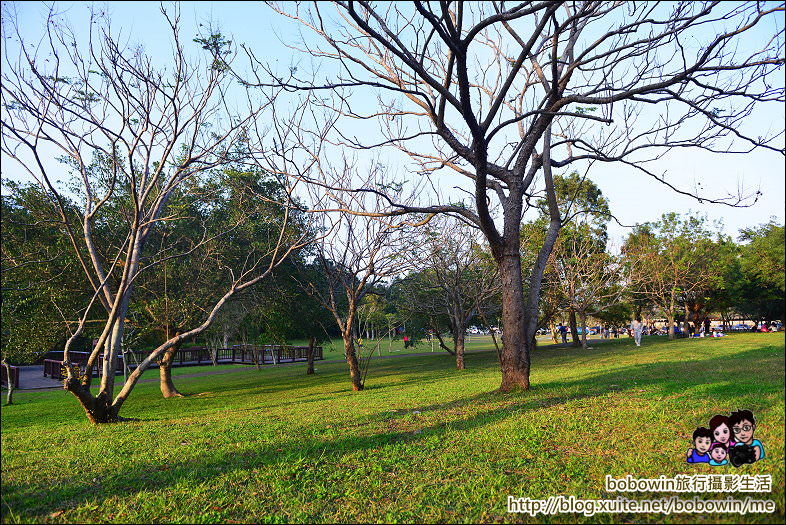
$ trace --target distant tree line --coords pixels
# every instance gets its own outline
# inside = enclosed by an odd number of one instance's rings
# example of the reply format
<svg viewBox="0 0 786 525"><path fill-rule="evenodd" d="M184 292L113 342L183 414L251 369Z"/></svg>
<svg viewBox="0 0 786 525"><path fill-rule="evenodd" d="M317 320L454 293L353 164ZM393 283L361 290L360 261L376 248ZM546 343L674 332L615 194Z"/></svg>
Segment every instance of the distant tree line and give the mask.
<svg viewBox="0 0 786 525"><path fill-rule="evenodd" d="M379 234L376 245L368 242L368 224L358 229L366 238L355 247L378 252L397 264L383 270L382 261L362 263L363 253L353 253L336 240L305 245L274 270L269 279L229 300L208 331L186 343L203 345L214 339L221 348L240 343L283 344L291 340L345 338L345 348L359 340L400 339L405 333L414 340L435 336L440 348L457 357L457 368L463 369L464 334L470 325L498 326L500 281L487 249L475 230L459 222L443 218L394 241ZM729 321L741 318L766 322L784 319L784 226L771 222L742 230L736 240L713 229L703 217L666 214L658 221L637 225L619 249L607 245L606 227L610 219L609 203L592 182L573 173L555 177L559 199L582 208L565 225L547 265L537 326L552 329L557 322L569 324L578 339L589 318L603 324L625 325L634 317L665 318L671 328L677 319L698 328L709 315ZM155 233L152 250L189 251L195 240L226 230L234 215L248 213L243 225L139 277L137 291L129 307L123 344L126 349L153 348L194 323L232 277L225 269L241 263L236 258L269 234L270 216L241 211L250 194L276 194L276 183L260 172L216 171L198 187L174 196L172 206L189 219L168 223ZM46 194L36 185L4 181L12 191L2 196L3 354L12 364L31 364L48 352L60 350L74 328L81 307L93 294L48 210ZM74 349L89 350L91 341L100 335L102 316L95 312ZM523 247L541 232L545 214L523 226ZM121 243L111 222L105 222L94 234L109 244ZM523 249L524 262L535 255Z"/></svg>

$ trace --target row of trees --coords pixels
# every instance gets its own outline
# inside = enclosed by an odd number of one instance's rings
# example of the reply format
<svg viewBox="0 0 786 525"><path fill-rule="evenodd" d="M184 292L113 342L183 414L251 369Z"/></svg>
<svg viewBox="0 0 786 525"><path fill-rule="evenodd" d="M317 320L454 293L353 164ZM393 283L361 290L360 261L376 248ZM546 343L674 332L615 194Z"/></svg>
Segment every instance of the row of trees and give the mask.
<svg viewBox="0 0 786 525"><path fill-rule="evenodd" d="M353 387L363 388L355 341L398 337L405 326L411 339L434 333L441 348L455 356L457 369L463 369L464 336L470 324L496 325L500 311L500 281L492 259L476 230L458 221L437 218L418 230L392 231L365 217L340 213L342 238L320 237L294 253L264 282L228 302L201 339L214 347L226 347L235 342L282 343L290 339L341 337L349 360ZM574 173L554 177L559 205L582 203L582 209L563 227L546 268L537 326L553 328L557 320L570 322L573 334L584 333L588 317L609 324L625 324L632 317L665 317L670 328L677 317L698 326L711 314L727 319L743 317L765 321L783 319L784 227L773 222L739 232L740 245L698 215L683 217L670 212L657 221L636 226L619 250L607 244L608 203L596 185ZM197 322L229 280L225 269L242 266L236 256L271 236L271 218L283 210L242 209L277 191L276 182L263 174L230 170L215 174L193 191L178 195L172 202L187 219L168 223L155 237L155 250L177 250L188 255L167 260L139 278L127 318L123 347L154 347ZM89 287L79 285L78 261L61 242L48 215L46 196L38 187L7 182L11 192L3 197L3 313L7 323L3 335L4 353L16 362L29 362L63 343L69 322L91 296ZM531 244L547 218L545 213L524 226L523 245ZM121 242L102 224L99 235L109 244ZM196 247L193 239L208 236L215 240ZM167 373L167 397L176 392ZM88 325L84 333L96 338L100 333ZM532 252L522 251L526 271ZM101 316L93 316L87 324L101 323ZM322 225L323 229L336 229L340 224ZM441 335L449 333L450 345Z"/></svg>
<svg viewBox="0 0 786 525"><path fill-rule="evenodd" d="M598 162L620 162L683 193L692 194L646 167L673 145L721 152L761 149L783 155L782 133L746 132L746 120L757 108L785 101L778 69L784 64L782 29L772 31L783 5L680 2L666 5L545 2L508 7L502 4L420 3L378 7L368 3L334 2L335 16L321 3L310 8L289 4L274 10L314 32L323 44L297 50L314 56L315 71L292 67L284 78L246 46L247 65L240 66L234 45L220 33L202 34L190 41L202 54L193 55L181 38L179 16L161 9L171 34L171 56L152 56L131 45L101 16L92 17L87 41L52 11L37 45L25 40L9 3L3 12L2 155L35 180L38 188L13 186L9 211L23 237L36 228L37 247L4 246L4 271L11 289L21 293L9 303L20 320L26 311L56 312L69 327L63 358L88 330L98 336L87 365L104 355L104 373L96 395L90 389L91 379L70 368L64 385L80 402L92 422L114 421L144 369L159 360L165 384L168 357L184 341L206 334L222 313L255 322L250 310L269 311L269 325L282 325L260 289L297 256L304 262L297 283L330 312L341 332L354 389L363 387L352 333L377 283L420 262L423 253L448 262L473 284L466 289L444 284L450 273L419 268L423 293L450 288L463 306L427 316L430 324L450 323L459 368L462 331L457 328L474 314L486 315L482 303L497 292L505 336L499 352L503 391L529 387L530 356L537 327L544 319L542 291L549 283L570 283L567 306L579 317L591 315L616 270L603 254L603 230L587 215L579 197L601 210L601 201L582 191L561 202L554 170ZM433 222L432 232L453 226L434 222L437 216L451 217L483 233L482 240L470 235L471 266L456 260L448 243L428 252L428 239L402 258L409 231ZM117 390L111 368L125 341L152 329L129 331L128 327L158 326L160 340ZM352 151L378 152L387 146L411 159L414 182L394 178L395 169L360 169ZM471 196L462 202L436 191L444 177ZM584 282L598 272L570 263L598 259L609 276L595 283ZM746 196L704 197L703 201L740 205ZM476 270L484 251L490 254L494 272ZM529 228L524 214L539 208L540 224ZM372 124L367 133L347 128L346 122ZM22 290L57 288L23 297ZM489 288L489 276L496 276L496 292Z"/></svg>

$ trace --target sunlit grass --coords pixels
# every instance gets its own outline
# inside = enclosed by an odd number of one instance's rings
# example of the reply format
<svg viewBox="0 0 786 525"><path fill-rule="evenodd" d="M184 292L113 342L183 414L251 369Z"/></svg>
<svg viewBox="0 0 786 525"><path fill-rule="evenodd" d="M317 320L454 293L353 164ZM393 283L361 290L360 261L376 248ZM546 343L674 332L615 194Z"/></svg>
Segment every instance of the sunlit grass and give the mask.
<svg viewBox="0 0 786 525"><path fill-rule="evenodd" d="M366 392L351 392L345 363L317 363L317 375L306 377L303 365L249 369L202 377L182 377L211 367L176 369L178 388L190 396L180 399L162 400L156 382L139 384L121 413L140 421L96 427L89 425L72 396L62 391L15 394L15 405L2 408L2 521L7 522L402 522L496 522L500 521L563 522L696 522L696 515L565 515L532 517L506 513L506 496L544 498L554 494L587 498L615 498L618 494L604 492L604 475L645 477L672 476L682 473L771 474L773 493L751 496L777 501L776 514L703 516L705 522L782 522L784 514L784 339L782 334L745 334L714 340L646 339L641 349L625 338L597 344L590 350L542 346L533 358L532 391L512 394L497 394L500 377L495 352L471 353L466 357L467 371L457 371L449 354L371 361ZM766 460L737 470L730 466L717 469L683 463L692 431L716 413L728 413L741 407L753 410L757 418L756 437L766 445ZM629 494L629 498L670 497L674 493ZM703 498L727 497L707 493Z"/></svg>

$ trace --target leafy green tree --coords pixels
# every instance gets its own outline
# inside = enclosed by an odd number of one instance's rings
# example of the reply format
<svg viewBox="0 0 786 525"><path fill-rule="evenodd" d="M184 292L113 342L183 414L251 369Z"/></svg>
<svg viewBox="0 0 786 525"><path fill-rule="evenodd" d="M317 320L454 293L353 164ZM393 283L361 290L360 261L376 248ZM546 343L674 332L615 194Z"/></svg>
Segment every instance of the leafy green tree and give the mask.
<svg viewBox="0 0 786 525"><path fill-rule="evenodd" d="M773 221L751 228L743 229L740 233L740 239L744 244L740 248L739 266L735 288L739 302L738 309L746 316L762 321L770 322L777 319L783 321L786 316L784 304L784 280L786 272L784 261L786 250L784 246L784 226Z"/></svg>
<svg viewBox="0 0 786 525"><path fill-rule="evenodd" d="M2 266L2 356L12 364L31 364L65 340L76 327L65 322L77 317L85 300L89 300L91 293L84 280L66 239L61 235L56 217L52 215L48 196L39 186L6 180L3 185L0 237L0 262ZM91 318L86 333L91 333L95 318Z"/></svg>
<svg viewBox="0 0 786 525"><path fill-rule="evenodd" d="M258 169L243 169L238 166L208 173L203 177L196 177L170 196L169 212L180 219L165 222L149 236L150 256L161 261L138 279L138 290L129 308L135 315L132 326L143 335L155 335L156 346L197 324L205 314L205 305L214 304L232 283L232 269L242 268L248 254L259 253L272 237L281 233L281 208L272 203L285 201L284 190L273 177ZM180 395L172 381L170 364L183 340L168 349L159 361L160 387L165 398ZM300 213L292 211L289 217L289 234L293 235L304 224ZM236 301L246 301L257 296L253 292L247 292ZM173 254L188 254L173 258Z"/></svg>
<svg viewBox="0 0 786 525"><path fill-rule="evenodd" d="M674 321L679 309L685 309L686 299L705 297L709 291L718 287L722 281L724 269L723 260L718 258L718 251L722 245L717 238L719 234L708 228L705 217L697 216L683 217L673 212L663 215L659 221L638 225L629 236L623 248L632 293L645 297L666 316L669 327L669 339L675 338Z"/></svg>
<svg viewBox="0 0 786 525"><path fill-rule="evenodd" d="M685 320L690 331L695 333L705 322L713 312L719 313L729 304L736 300L734 296L734 285L729 283L729 272L737 263L739 248L731 239L719 233L714 241L704 241L706 252L704 256L709 258L708 264L701 266L708 268L710 273L691 290L687 290L679 296L680 303L684 308Z"/></svg>
<svg viewBox="0 0 786 525"><path fill-rule="evenodd" d="M586 316L598 313L618 299L621 291L617 285L619 280L614 272L607 271L617 266L606 252L607 237L607 226L610 216L609 203L596 184L574 171L566 175L554 175L556 205L563 224L548 260L543 279L540 308L543 319L541 326L547 322L552 325L552 338L554 334L552 319L562 311L567 311L574 346L586 346L586 326L583 338L579 335L577 313L586 325ZM523 246L529 248L531 256L524 261L534 264L537 247L541 246L550 220L548 205L544 198L537 203L540 214L536 220L522 226Z"/></svg>

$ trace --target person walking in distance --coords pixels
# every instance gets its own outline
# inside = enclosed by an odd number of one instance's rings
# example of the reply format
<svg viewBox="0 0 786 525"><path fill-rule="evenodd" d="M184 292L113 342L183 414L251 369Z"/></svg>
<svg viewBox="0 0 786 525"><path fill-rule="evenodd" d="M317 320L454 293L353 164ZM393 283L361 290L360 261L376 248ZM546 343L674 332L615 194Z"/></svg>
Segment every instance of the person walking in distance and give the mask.
<svg viewBox="0 0 786 525"><path fill-rule="evenodd" d="M640 318L636 318L631 324L630 327L633 332L634 340L637 347L641 347L641 340L643 325Z"/></svg>
<svg viewBox="0 0 786 525"><path fill-rule="evenodd" d="M567 343L567 329L561 322L558 326L558 330L560 334L563 345Z"/></svg>

